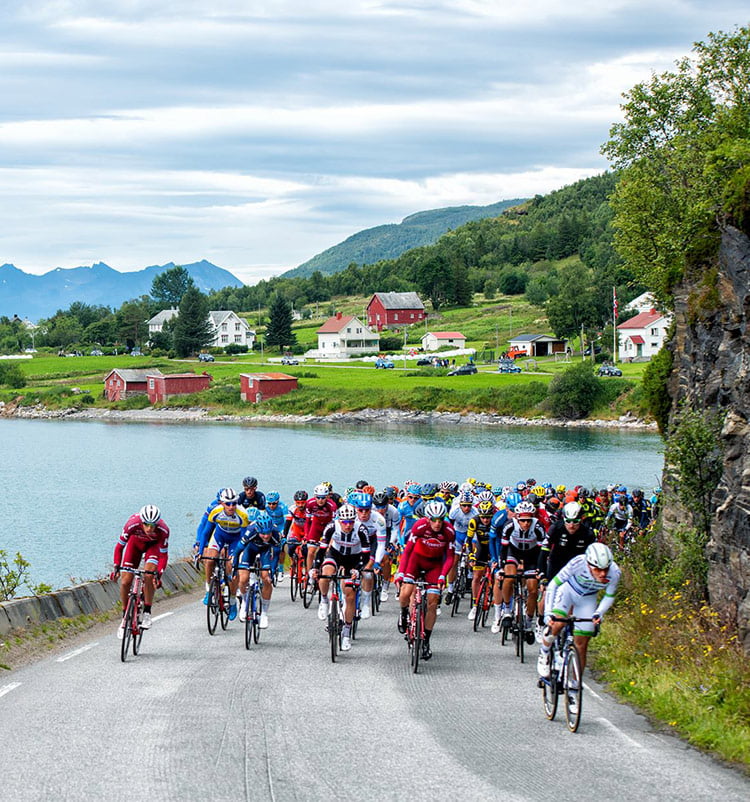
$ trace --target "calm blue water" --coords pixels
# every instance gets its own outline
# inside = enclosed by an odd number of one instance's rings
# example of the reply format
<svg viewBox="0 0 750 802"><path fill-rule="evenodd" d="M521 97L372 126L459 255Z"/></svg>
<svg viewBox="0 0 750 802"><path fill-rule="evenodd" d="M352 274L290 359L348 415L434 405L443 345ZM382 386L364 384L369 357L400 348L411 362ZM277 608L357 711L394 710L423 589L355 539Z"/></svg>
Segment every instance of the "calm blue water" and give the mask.
<svg viewBox="0 0 750 802"><path fill-rule="evenodd" d="M10 552L20 551L32 564L33 581L62 586L108 573L114 544L124 522L145 503L157 503L172 531L171 554L188 554L199 518L219 487L230 485L240 491L242 476L257 475L261 491L278 490L287 504L297 488L310 489L320 481L329 480L339 492L362 478L377 486L402 483L409 478L421 482L474 477L504 486L533 476L539 481L596 486L613 481L648 488L658 483L662 465L661 442L656 434L545 428L393 427L256 427L222 424L147 424L32 420L0 420L0 476L2 524L0 547Z"/></svg>

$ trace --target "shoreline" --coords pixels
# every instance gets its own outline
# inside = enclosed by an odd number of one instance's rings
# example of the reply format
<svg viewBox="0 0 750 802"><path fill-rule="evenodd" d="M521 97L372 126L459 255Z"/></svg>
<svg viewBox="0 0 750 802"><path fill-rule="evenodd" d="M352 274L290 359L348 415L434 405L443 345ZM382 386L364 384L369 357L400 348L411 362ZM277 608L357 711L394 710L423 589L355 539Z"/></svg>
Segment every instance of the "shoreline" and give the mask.
<svg viewBox="0 0 750 802"><path fill-rule="evenodd" d="M133 410L114 410L94 408L81 409L73 408L50 410L42 405L30 407L14 407L2 404L0 408L0 417L42 420L86 420L149 423L218 423L281 426L354 424L411 425L449 425L535 427L616 429L634 431L657 432L656 423L649 423L634 416L622 416L616 420L572 420L545 418L527 418L486 413L426 412L417 410L381 409L366 409L354 412L333 413L326 415L237 415L213 414L210 409L198 407L182 409L168 407Z"/></svg>

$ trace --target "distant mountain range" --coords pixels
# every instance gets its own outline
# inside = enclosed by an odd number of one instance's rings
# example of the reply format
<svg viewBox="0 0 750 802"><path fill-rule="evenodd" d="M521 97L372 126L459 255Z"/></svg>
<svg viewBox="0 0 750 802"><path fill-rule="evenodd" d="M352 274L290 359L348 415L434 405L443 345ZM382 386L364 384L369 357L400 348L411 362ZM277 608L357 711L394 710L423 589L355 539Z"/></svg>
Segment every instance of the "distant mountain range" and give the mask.
<svg viewBox="0 0 750 802"><path fill-rule="evenodd" d="M173 262L160 266L154 265L135 272L120 272L100 262L90 266L85 266L68 269L56 268L42 275L28 274L11 264L3 264L0 268L0 315L11 317L15 314L33 321L53 315L59 309L67 309L71 303L78 301L91 305L100 305L117 308L125 301L149 294L155 276L176 266ZM190 274L198 288L204 292L229 286L240 287L244 284L230 272L205 260L194 263L182 265Z"/></svg>
<svg viewBox="0 0 750 802"><path fill-rule="evenodd" d="M475 220L499 216L506 209L523 203L525 199L512 199L485 206L471 206L449 207L419 212L406 217L401 223L382 225L358 232L337 245L326 250L295 268L284 273L282 277L306 277L317 271L326 274L333 274L345 269L350 264L373 264L384 259L393 259L413 248L433 244L448 231Z"/></svg>

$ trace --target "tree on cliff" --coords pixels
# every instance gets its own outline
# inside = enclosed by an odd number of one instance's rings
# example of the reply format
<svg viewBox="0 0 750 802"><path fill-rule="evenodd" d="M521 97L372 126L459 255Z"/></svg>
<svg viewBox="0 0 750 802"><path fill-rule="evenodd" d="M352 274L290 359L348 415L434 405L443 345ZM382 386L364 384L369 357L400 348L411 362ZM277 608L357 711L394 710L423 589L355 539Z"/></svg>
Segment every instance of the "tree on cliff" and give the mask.
<svg viewBox="0 0 750 802"><path fill-rule="evenodd" d="M276 294L272 300L269 309L269 320L266 332L266 344L270 347L276 346L281 349L296 344L296 338L292 330L292 315L291 306L282 295Z"/></svg>
<svg viewBox="0 0 750 802"><path fill-rule="evenodd" d="M177 356L182 357L189 356L209 344L213 338L213 330L209 320L207 299L196 287L192 286L185 291L179 306L179 313L174 325L174 346Z"/></svg>
<svg viewBox="0 0 750 802"><path fill-rule="evenodd" d="M693 47L693 56L678 60L675 71L653 76L624 95L625 122L615 124L602 151L622 173L613 197L615 238L617 249L636 274L662 301L670 305L672 287L682 278L688 265L715 250L718 233L727 222L742 227L750 223L747 212L750 202L750 27L741 27L730 33L713 33Z"/></svg>
<svg viewBox="0 0 750 802"><path fill-rule="evenodd" d="M154 277L150 294L157 302L165 308L177 308L188 288L193 287L194 283L192 278L183 266L175 266Z"/></svg>

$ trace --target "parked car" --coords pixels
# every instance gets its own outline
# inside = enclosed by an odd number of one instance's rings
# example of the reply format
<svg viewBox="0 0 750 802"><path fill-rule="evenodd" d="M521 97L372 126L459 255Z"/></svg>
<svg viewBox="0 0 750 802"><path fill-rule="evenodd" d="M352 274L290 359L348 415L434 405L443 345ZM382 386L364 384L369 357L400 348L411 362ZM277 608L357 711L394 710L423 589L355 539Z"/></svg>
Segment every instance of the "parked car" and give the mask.
<svg viewBox="0 0 750 802"><path fill-rule="evenodd" d="M381 357L375 360L375 368L391 369L394 368L394 363L390 359Z"/></svg>
<svg viewBox="0 0 750 802"><path fill-rule="evenodd" d="M620 377L623 375L622 370L618 368L613 365L605 365L600 366L597 371L597 376L611 376Z"/></svg>
<svg viewBox="0 0 750 802"><path fill-rule="evenodd" d="M594 344L594 353L595 355L601 353L602 349L600 345L596 344ZM589 345L584 351L584 355L589 356L591 355L591 345Z"/></svg>
<svg viewBox="0 0 750 802"><path fill-rule="evenodd" d="M133 348L130 353L131 356L139 357L143 355L140 349L141 348Z"/></svg>
<svg viewBox="0 0 750 802"><path fill-rule="evenodd" d="M209 353L200 353L198 356L198 362L214 362L215 360L214 356Z"/></svg>
<svg viewBox="0 0 750 802"><path fill-rule="evenodd" d="M299 361L296 357L290 356L283 356L281 360L281 365L299 365Z"/></svg>
<svg viewBox="0 0 750 802"><path fill-rule="evenodd" d="M478 373L476 366L472 363L466 363L466 364L458 366L450 370L447 375L449 376L460 375L469 375Z"/></svg>
<svg viewBox="0 0 750 802"><path fill-rule="evenodd" d="M526 357L530 355L523 349L517 348L510 348L506 353L506 357L510 359L515 359L521 357Z"/></svg>
<svg viewBox="0 0 750 802"><path fill-rule="evenodd" d="M497 372L504 373L521 373L521 367L516 364L513 360L507 359L501 359L498 363Z"/></svg>
<svg viewBox="0 0 750 802"><path fill-rule="evenodd" d="M102 356L104 355L102 350L98 349L94 349L90 351L90 355L95 356Z"/></svg>
<svg viewBox="0 0 750 802"><path fill-rule="evenodd" d="M433 362L432 358L428 358L425 357L418 359L416 363L417 366L433 366Z"/></svg>

